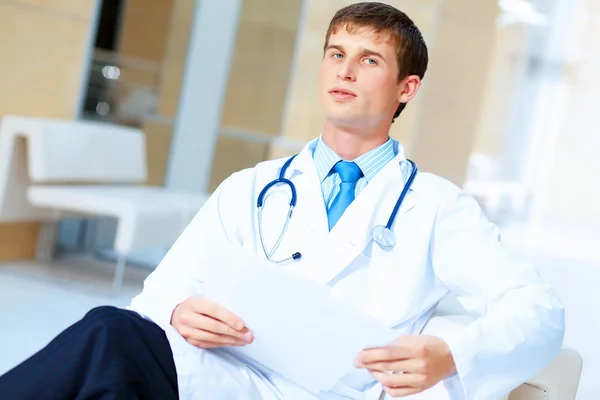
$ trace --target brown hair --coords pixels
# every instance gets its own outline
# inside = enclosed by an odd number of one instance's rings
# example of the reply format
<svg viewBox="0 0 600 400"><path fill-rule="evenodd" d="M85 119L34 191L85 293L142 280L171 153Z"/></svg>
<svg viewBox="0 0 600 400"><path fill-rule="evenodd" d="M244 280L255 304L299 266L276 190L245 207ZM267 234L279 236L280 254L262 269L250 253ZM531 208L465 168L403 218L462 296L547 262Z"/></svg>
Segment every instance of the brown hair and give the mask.
<svg viewBox="0 0 600 400"><path fill-rule="evenodd" d="M370 28L376 33L382 32L389 33L397 46L398 82L410 75L416 75L423 80L428 64L428 49L421 33L412 20L404 13L389 5L376 2L363 2L350 5L341 9L335 14L330 23L326 36L324 50L328 48L330 36L339 29L344 28L351 32L361 28ZM405 107L407 103L401 103L393 117L392 122L397 118Z"/></svg>

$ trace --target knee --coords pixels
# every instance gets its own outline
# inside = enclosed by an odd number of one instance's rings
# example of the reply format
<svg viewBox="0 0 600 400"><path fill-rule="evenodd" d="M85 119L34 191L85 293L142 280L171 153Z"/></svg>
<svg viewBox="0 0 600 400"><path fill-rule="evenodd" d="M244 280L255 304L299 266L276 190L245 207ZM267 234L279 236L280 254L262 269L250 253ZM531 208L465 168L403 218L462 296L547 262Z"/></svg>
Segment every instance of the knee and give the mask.
<svg viewBox="0 0 600 400"><path fill-rule="evenodd" d="M93 330L102 330L109 333L116 333L121 332L131 326L132 315L130 311L111 306L101 306L92 309L84 316L83 321L91 326Z"/></svg>
<svg viewBox="0 0 600 400"><path fill-rule="evenodd" d="M126 310L122 309L112 306L100 306L93 308L84 315L84 319L96 318L100 317L101 318L106 318L106 317L110 318L112 317L119 318Z"/></svg>

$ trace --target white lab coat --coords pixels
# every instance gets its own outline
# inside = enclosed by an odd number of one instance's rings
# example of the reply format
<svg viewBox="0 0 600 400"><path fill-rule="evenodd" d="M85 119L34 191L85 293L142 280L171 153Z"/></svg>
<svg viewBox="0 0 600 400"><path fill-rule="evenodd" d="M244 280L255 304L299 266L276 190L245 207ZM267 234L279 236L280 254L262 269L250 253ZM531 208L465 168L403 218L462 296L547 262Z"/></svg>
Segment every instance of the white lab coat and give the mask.
<svg viewBox="0 0 600 400"><path fill-rule="evenodd" d="M458 373L438 385L435 399L496 400L545 367L559 351L564 333L564 311L554 291L540 279L532 267L515 262L500 242L498 228L487 221L475 200L448 181L428 173L419 172L393 224L398 243L392 251L384 251L371 241L370 234L375 225L385 224L403 188L401 165L405 164L405 153L399 143L398 156L381 170L348 208L335 227L329 233L325 206L312 154L315 143L311 141L292 163L286 175L297 187L298 202L288 229L275 258L284 258L299 250L303 259L281 267L331 287L335 296L355 305L398 331L398 335L418 334L441 299L452 292L466 310L480 318L456 334L442 335L452 350ZM332 393L341 393L349 398L361 398L368 382L368 374L349 373L330 393L310 394L277 374L262 370L227 355L195 348L185 342L169 324L171 314L176 305L188 297L202 294L203 269L210 250L240 247L257 257L264 258L257 231L256 200L261 188L277 177L284 160L262 162L255 167L234 174L221 184L145 283L144 290L132 301L131 308L147 316L166 330L173 349L182 399L298 399L337 398ZM268 250L272 247L284 224L288 205L288 190L285 186L272 190L263 214L264 232ZM432 390L411 398L431 398Z"/></svg>

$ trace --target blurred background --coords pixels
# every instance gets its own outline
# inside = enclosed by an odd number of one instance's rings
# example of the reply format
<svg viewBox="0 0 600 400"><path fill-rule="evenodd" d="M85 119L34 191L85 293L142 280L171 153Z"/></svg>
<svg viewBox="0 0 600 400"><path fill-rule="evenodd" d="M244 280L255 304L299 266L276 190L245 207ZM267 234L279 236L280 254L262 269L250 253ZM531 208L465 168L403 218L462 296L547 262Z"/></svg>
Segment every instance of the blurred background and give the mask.
<svg viewBox="0 0 600 400"><path fill-rule="evenodd" d="M0 0L0 117L12 115L95 122L138 129L145 139L146 185L193 194L208 194L231 173L262 161L293 154L320 133L321 116L316 97L317 76L326 28L336 10L354 1L331 0ZM502 227L505 244L518 256L537 265L543 277L554 284L567 308L567 332L565 344L578 350L585 361L578 399L597 399L600 388L594 376L600 373L600 318L594 317L600 309L600 206L600 111L600 2L595 0L387 0L416 21L430 49L430 64L422 89L392 127L391 136L400 140L421 169L441 175L474 194L490 218ZM54 222L50 257L40 257L39 241L47 221L0 219L0 374L29 355L90 308L100 304L124 305L140 290L142 280L157 264L169 246L148 247L129 252L123 287L116 293L110 290L117 259L114 243L119 220L111 216L77 215ZM0 158L11 156L2 152L2 134L0 129ZM59 145L68 152L70 141Z"/></svg>

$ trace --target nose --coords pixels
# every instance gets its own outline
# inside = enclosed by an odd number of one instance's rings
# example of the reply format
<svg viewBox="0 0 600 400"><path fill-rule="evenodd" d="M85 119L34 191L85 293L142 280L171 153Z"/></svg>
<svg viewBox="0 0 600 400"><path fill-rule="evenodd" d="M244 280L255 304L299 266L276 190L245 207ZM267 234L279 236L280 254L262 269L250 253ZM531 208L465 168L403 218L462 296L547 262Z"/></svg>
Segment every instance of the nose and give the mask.
<svg viewBox="0 0 600 400"><path fill-rule="evenodd" d="M347 61L340 64L340 67L337 74L338 79L345 81L355 81L356 77L353 65L350 61Z"/></svg>

